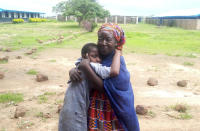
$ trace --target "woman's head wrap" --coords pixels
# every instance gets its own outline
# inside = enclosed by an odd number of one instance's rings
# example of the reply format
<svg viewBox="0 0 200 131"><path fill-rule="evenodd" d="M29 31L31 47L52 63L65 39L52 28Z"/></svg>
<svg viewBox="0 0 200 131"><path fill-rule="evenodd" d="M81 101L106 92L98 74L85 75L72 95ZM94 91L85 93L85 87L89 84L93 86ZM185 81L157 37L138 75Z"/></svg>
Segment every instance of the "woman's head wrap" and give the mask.
<svg viewBox="0 0 200 131"><path fill-rule="evenodd" d="M106 23L104 24L100 27L100 28L98 32L105 30L106 31L112 32L114 36L117 41L117 47L116 48L120 50L122 49L124 44L125 44L125 38L124 31L116 24L110 23Z"/></svg>

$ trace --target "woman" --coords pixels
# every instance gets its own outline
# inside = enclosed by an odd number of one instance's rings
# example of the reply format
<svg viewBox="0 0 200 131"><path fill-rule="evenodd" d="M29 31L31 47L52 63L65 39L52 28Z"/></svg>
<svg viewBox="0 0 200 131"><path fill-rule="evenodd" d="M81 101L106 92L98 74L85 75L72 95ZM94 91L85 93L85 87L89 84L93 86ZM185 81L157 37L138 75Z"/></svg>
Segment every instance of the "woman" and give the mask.
<svg viewBox="0 0 200 131"><path fill-rule="evenodd" d="M81 63L80 68L86 75L86 76L90 81L91 86L92 90L90 94L90 106L88 112L88 129L92 131L95 130L116 130L135 131L139 131L139 125L138 121L134 107L134 97L130 80L130 75L128 71L123 57L121 55L120 62L120 71L115 73L117 76L102 81L94 72L89 65L89 62ZM103 24L98 32L98 46L99 52L102 57L102 64L105 66L109 66L112 64L112 60L115 52L115 48L122 49L123 44L125 43L125 39L123 30L115 24L109 24ZM72 80L79 80L80 78L76 70L70 70L70 76Z"/></svg>

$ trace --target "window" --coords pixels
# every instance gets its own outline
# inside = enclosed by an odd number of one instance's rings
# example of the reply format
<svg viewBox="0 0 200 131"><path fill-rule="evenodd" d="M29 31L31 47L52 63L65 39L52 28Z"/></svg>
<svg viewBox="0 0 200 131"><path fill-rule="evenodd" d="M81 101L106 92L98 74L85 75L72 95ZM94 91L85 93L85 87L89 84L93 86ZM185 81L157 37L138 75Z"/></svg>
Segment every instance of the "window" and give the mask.
<svg viewBox="0 0 200 131"><path fill-rule="evenodd" d="M8 12L5 12L5 17L8 18L9 16Z"/></svg>
<svg viewBox="0 0 200 131"><path fill-rule="evenodd" d="M11 18L14 18L14 12L11 13Z"/></svg>

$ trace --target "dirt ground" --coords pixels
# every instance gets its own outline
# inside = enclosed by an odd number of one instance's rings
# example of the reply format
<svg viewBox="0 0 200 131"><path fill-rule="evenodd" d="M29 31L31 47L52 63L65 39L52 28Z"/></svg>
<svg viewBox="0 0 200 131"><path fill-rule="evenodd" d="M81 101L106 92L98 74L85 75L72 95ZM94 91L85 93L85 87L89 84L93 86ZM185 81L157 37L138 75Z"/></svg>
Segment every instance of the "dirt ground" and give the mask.
<svg viewBox="0 0 200 131"><path fill-rule="evenodd" d="M178 57L159 55L151 55L130 53L124 55L126 61L127 67L131 74L131 80L135 97L135 105L144 105L148 108L149 112L148 114L144 116L138 115L141 131L200 131L200 58L194 58ZM74 65L75 60L80 56L80 50L76 49L47 49L34 56L28 56L23 54L27 51L25 49L21 50L8 52L0 52L0 56L10 56L8 64L0 64L0 71L5 72L5 78L0 81L0 93L12 92L17 93L24 93L24 101L14 105L11 103L0 104L0 130L5 131L18 131L22 130L35 131L56 131L58 123L58 115L57 111L58 105L63 102L64 94L67 88L68 72ZM170 109L170 107L178 103L185 103L189 108L187 113L191 115L192 119L176 119L175 116L178 113ZM26 72L31 69L33 69L41 73L48 75L49 80L44 82L35 82L36 75L27 75ZM25 116L17 119L13 118L15 110L17 106L24 106L27 111ZM146 84L149 77L155 77L158 81L158 85L150 87ZM46 96L48 100L46 102L40 103L38 99L39 96L44 94L46 92L51 92L51 95ZM187 87L179 87L175 84L180 80L187 80L188 83ZM184 61L194 63L194 66L183 66ZM44 118L41 114L50 113L50 118ZM22 56L22 59L15 59L18 55Z"/></svg>

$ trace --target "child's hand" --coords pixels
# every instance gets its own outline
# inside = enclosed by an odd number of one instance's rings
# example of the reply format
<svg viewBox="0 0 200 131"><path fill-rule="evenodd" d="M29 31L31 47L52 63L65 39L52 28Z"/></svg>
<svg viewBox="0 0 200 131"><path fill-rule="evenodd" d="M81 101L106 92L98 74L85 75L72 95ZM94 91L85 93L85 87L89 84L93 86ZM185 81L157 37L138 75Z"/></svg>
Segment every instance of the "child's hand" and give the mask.
<svg viewBox="0 0 200 131"><path fill-rule="evenodd" d="M82 59L82 60L79 65L79 69L83 69L87 66L90 66L90 60L88 59Z"/></svg>

